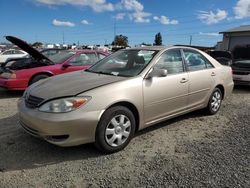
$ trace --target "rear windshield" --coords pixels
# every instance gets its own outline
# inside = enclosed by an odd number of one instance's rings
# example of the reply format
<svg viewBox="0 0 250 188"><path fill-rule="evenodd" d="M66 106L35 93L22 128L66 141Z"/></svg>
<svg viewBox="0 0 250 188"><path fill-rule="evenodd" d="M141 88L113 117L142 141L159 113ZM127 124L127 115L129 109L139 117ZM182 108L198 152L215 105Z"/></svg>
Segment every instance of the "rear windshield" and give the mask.
<svg viewBox="0 0 250 188"><path fill-rule="evenodd" d="M58 64L62 63L71 57L75 54L77 53L75 52L69 51L65 51L51 56L48 58L51 60L56 64Z"/></svg>

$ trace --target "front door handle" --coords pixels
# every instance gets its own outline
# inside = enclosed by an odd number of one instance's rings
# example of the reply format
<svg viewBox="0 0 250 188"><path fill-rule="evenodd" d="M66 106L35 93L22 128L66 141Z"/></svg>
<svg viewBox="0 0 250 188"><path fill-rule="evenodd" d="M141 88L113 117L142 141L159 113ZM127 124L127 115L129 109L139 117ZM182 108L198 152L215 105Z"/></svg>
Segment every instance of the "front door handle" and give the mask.
<svg viewBox="0 0 250 188"><path fill-rule="evenodd" d="M188 82L188 79L184 78L182 78L180 82L180 83L184 83Z"/></svg>
<svg viewBox="0 0 250 188"><path fill-rule="evenodd" d="M213 72L212 71L211 76L216 76L215 72Z"/></svg>

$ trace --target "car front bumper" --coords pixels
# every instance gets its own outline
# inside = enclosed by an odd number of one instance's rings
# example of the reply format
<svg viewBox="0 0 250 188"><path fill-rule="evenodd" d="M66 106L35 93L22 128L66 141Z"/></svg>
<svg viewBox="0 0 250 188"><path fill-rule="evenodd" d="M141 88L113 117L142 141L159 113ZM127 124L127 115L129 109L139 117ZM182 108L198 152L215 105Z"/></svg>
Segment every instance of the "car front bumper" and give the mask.
<svg viewBox="0 0 250 188"><path fill-rule="evenodd" d="M53 144L64 147L69 146L73 146L88 143L95 142L95 133L96 127L98 123L101 112L99 111L91 111L83 110L83 108L78 109L74 111L66 113L49 113L41 112L37 109L31 109L26 107L23 97L18 101L18 105L20 125L24 128L24 130L35 137L39 137Z"/></svg>
<svg viewBox="0 0 250 188"><path fill-rule="evenodd" d="M9 79L1 78L0 76L0 87L5 88L9 90L25 90L27 86L27 82L29 81L25 80L11 79Z"/></svg>

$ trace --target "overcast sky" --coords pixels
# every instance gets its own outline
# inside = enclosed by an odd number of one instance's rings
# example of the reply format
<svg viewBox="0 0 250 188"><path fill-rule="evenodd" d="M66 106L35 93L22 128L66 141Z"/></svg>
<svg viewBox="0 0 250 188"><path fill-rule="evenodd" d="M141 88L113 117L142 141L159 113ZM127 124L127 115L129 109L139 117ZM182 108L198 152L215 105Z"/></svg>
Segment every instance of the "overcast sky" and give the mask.
<svg viewBox="0 0 250 188"><path fill-rule="evenodd" d="M13 0L9 1L5 0L0 2L0 23L1 27L0 32L0 42L6 41L2 36L9 35L13 35L29 42L33 42L38 41L52 43L62 43L64 33L64 39L66 43L70 43L91 44L100 44L111 43L115 34L122 34L128 37L130 45L138 44L143 42L148 43L153 43L155 34L161 32L164 45L179 44L188 44L191 36L194 45L199 45L212 46L223 37L217 33L241 25L250 25L250 0L149 0L53 0Z"/></svg>

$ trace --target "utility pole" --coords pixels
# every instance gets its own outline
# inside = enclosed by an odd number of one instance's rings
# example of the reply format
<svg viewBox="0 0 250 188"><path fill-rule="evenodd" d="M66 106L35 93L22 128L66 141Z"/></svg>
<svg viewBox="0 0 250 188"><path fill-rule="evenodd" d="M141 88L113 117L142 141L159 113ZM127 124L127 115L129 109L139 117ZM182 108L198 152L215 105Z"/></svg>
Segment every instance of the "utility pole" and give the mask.
<svg viewBox="0 0 250 188"><path fill-rule="evenodd" d="M115 40L116 32L116 21L115 19L114 26L114 38Z"/></svg>
<svg viewBox="0 0 250 188"><path fill-rule="evenodd" d="M63 40L63 46L64 44L64 30L63 32L63 36L62 34Z"/></svg>
<svg viewBox="0 0 250 188"><path fill-rule="evenodd" d="M191 47L192 43L192 35L190 35L190 42L189 44Z"/></svg>

